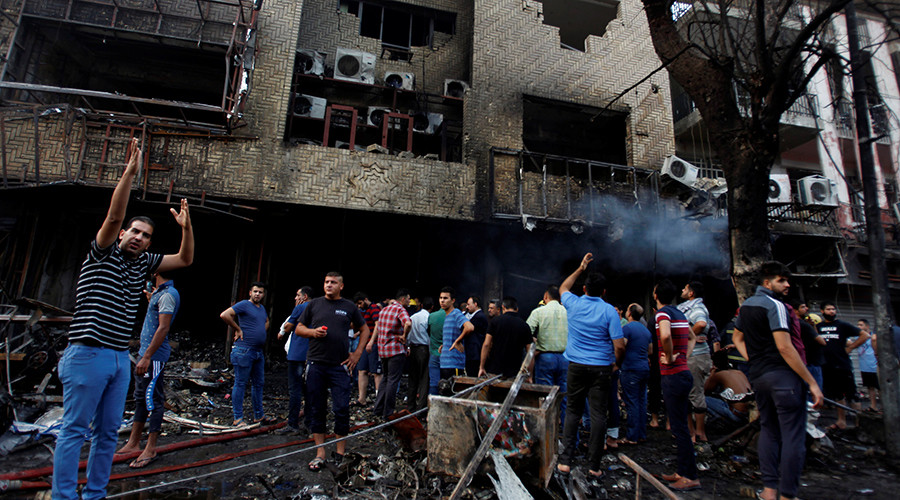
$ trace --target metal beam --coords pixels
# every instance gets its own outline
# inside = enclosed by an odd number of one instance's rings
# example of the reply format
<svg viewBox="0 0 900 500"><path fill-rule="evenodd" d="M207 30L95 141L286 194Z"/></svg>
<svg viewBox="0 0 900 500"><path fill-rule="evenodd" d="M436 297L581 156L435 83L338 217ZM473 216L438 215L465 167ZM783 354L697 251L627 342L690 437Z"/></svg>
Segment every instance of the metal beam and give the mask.
<svg viewBox="0 0 900 500"><path fill-rule="evenodd" d="M184 109L190 109L199 111L216 112L225 112L222 108L218 106L198 103L192 103L180 101L135 97L112 93L92 90L53 86L47 85L12 82L0 82L0 88L5 88L35 92L44 92L100 98L121 101L166 106Z"/></svg>

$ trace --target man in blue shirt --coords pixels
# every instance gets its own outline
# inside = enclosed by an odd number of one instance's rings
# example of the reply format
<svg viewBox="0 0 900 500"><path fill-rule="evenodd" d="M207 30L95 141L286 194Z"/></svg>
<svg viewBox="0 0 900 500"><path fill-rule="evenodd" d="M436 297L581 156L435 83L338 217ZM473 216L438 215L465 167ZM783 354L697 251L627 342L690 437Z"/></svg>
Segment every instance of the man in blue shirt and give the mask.
<svg viewBox="0 0 900 500"><path fill-rule="evenodd" d="M650 368L648 358L648 350L652 341L652 333L639 321L643 316L644 310L639 304L631 303L625 311L625 317L629 322L622 328L626 344L624 357L620 370L620 380L628 417L626 438L622 442L628 444L634 444L641 441L646 440L647 390L647 382L649 378Z"/></svg>
<svg viewBox="0 0 900 500"><path fill-rule="evenodd" d="M283 325L278 335L279 340L288 335L287 346L289 405L287 426L280 430L278 434L289 435L299 435L303 434L300 428L299 418L305 414L302 404L305 398L305 381L303 376L306 363L306 358L309 345L309 339L295 334L295 328L301 315L306 308L313 289L307 285L298 289L295 298L295 306L290 316ZM309 416L306 421L308 427Z"/></svg>
<svg viewBox="0 0 900 500"><path fill-rule="evenodd" d="M165 397L163 379L163 371L171 350L167 339L167 335L180 305L180 295L166 273L159 272L154 275L156 288L150 298L140 338L141 346L138 355L140 359L135 368L135 387L134 391L135 409L134 419L129 440L117 453L129 453L139 450L142 432L149 415L149 432L147 444L140 456L129 464L130 468L144 468L157 458L156 445L163 418Z"/></svg>
<svg viewBox="0 0 900 500"><path fill-rule="evenodd" d="M445 379L465 375L465 350L463 342L457 342L458 338L466 336L475 328L471 321L467 321L461 310L455 308L455 292L453 288L448 286L441 289L439 300L440 307L446 314L443 324L442 339L442 344L439 349L440 357L440 378Z"/></svg>
<svg viewBox="0 0 900 500"><path fill-rule="evenodd" d="M220 317L234 330L234 343L231 353L231 361L234 366L234 384L232 392L232 402L234 418L233 427L246 425L243 419L243 404L245 387L249 378L251 382L252 398L254 417L253 422L268 423L263 410L262 400L264 381L264 348L269 321L266 311L261 302L265 294L265 283L253 282L249 293L250 299L239 302L221 313Z"/></svg>
<svg viewBox="0 0 900 500"><path fill-rule="evenodd" d="M620 319L615 309L601 298L605 292L606 278L599 272L590 273L583 287L584 295L579 297L570 292L578 278L587 268L593 258L592 253L586 253L579 267L560 285L562 304L567 311L569 337L563 357L570 362L567 374L568 406L564 426L564 448L559 457L558 470L563 473L569 473L575 454L577 430L584 411L586 396L590 405L591 433L589 445L589 474L596 478L603 477L601 462L603 451L603 443L606 433L606 407L613 365L623 358L625 347Z"/></svg>

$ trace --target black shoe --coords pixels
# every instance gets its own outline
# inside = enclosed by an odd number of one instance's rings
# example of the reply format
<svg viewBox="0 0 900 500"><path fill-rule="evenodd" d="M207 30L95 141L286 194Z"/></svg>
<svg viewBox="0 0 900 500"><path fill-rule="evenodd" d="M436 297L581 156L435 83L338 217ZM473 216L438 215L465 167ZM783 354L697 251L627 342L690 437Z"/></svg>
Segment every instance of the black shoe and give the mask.
<svg viewBox="0 0 900 500"><path fill-rule="evenodd" d="M300 428L287 425L275 432L277 435L292 436L299 436L303 434Z"/></svg>
<svg viewBox="0 0 900 500"><path fill-rule="evenodd" d="M345 455L341 454L336 453L338 452L333 451L331 455L331 461L334 465L339 467L343 462L344 460Z"/></svg>

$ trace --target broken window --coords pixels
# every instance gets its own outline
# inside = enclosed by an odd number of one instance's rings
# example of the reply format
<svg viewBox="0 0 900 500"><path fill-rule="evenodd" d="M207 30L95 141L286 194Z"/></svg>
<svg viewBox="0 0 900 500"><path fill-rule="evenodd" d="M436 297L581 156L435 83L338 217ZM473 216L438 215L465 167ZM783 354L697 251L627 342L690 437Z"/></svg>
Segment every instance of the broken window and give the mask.
<svg viewBox="0 0 900 500"><path fill-rule="evenodd" d="M617 17L619 0L543 0L543 24L559 27L560 41L563 48L581 51L585 51L585 40L588 35L602 36L605 32L607 24Z"/></svg>
<svg viewBox="0 0 900 500"><path fill-rule="evenodd" d="M127 114L190 126L234 127L238 122L249 88L255 50L255 25L257 12L253 3L231 0L190 2L185 0L164 4L79 3L78 8L65 9L64 0L30 1L23 2L22 23L16 31L9 58L3 68L0 96L6 101L47 104L66 103L98 113ZM176 13L173 7L185 7Z"/></svg>
<svg viewBox="0 0 900 500"><path fill-rule="evenodd" d="M621 165L627 164L626 147L626 127L627 114L620 112L530 96L523 96L523 144L526 150L569 157L587 159Z"/></svg>
<svg viewBox="0 0 900 500"><path fill-rule="evenodd" d="M406 49L419 46L431 46L434 31L450 34L455 34L456 14L427 8L387 1L379 2L348 0L339 0L339 8L341 12L359 16L359 33L363 36L380 39L384 45Z"/></svg>

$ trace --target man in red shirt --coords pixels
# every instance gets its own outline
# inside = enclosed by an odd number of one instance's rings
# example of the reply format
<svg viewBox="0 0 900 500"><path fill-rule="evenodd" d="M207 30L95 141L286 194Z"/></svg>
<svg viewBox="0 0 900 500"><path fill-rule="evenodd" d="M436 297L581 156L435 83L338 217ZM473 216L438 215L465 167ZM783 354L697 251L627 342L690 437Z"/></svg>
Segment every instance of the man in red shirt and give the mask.
<svg viewBox="0 0 900 500"><path fill-rule="evenodd" d="M395 412L396 395L403 372L407 352L406 339L412 324L406 309L410 300L410 292L405 289L399 289L396 295L396 299L381 310L376 324L375 335L369 342L369 347L377 340L378 355L381 359L384 379L377 391L374 411L375 415L387 417Z"/></svg>
<svg viewBox="0 0 900 500"><path fill-rule="evenodd" d="M685 315L672 305L678 290L671 281L666 279L659 282L653 292L658 311L655 318L659 349L662 391L671 430L675 437L677 449L677 472L672 474L663 474L662 478L670 482L669 488L679 491L695 490L701 487L697 472L696 461L687 420L691 406L689 397L693 384L693 378L687 364L688 353L692 352L696 338Z"/></svg>

